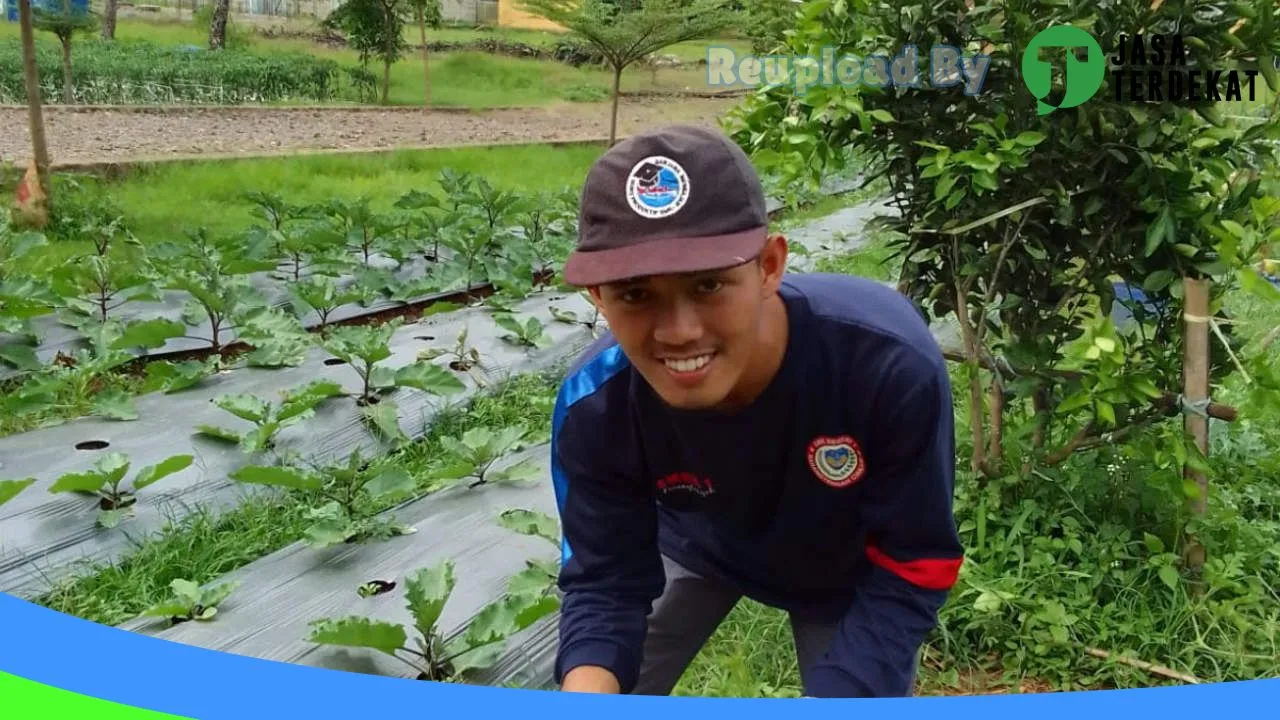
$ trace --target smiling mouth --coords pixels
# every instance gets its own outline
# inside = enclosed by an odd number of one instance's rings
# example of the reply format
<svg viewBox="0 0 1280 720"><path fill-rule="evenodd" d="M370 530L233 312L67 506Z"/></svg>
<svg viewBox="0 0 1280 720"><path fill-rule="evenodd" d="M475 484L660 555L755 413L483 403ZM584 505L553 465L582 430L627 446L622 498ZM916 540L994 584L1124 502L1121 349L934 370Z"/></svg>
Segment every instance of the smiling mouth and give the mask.
<svg viewBox="0 0 1280 720"><path fill-rule="evenodd" d="M679 373L690 373L698 371L707 365L713 358L716 353L712 352L697 356L688 358L666 358L662 359L664 366L669 370Z"/></svg>

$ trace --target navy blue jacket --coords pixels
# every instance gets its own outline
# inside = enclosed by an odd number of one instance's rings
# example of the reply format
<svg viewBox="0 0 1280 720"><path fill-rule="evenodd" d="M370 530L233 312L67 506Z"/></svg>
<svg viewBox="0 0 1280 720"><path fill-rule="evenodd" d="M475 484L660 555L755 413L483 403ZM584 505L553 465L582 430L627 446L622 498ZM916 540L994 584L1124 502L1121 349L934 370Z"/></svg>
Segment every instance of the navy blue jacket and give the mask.
<svg viewBox="0 0 1280 720"><path fill-rule="evenodd" d="M551 467L564 536L560 586L564 593L555 680L580 664L610 668L627 694L636 684L650 609L666 583L659 551L696 572L730 581L747 597L814 621L839 621L838 633L805 692L816 697L906 696L918 651L956 579L963 558L952 512L955 457L952 397L944 357L920 314L902 294L874 281L844 275L804 274L786 276L780 290L789 318L788 347L779 373L752 406L733 414L669 409L632 367L610 334L599 339L572 365L558 395L553 418Z"/></svg>

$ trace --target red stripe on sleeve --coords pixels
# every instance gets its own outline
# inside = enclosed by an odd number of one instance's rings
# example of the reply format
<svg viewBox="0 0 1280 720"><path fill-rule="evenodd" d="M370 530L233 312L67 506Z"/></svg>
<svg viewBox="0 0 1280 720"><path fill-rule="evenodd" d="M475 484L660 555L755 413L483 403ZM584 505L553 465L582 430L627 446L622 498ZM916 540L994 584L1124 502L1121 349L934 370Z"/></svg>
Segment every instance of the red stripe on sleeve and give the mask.
<svg viewBox="0 0 1280 720"><path fill-rule="evenodd" d="M926 558L902 562L896 561L874 546L867 545L866 553L872 563L891 572L912 584L929 590L949 590L956 582L963 561L963 557L951 558Z"/></svg>

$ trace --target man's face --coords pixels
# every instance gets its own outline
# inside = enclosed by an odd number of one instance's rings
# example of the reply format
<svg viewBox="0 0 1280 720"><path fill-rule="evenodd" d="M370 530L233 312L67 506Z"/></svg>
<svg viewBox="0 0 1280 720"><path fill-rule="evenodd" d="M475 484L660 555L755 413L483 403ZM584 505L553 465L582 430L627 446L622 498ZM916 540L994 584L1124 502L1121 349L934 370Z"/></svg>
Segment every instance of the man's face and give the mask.
<svg viewBox="0 0 1280 720"><path fill-rule="evenodd" d="M766 303L774 298L785 260L785 240L772 238L760 258L730 269L684 275L655 276L592 288L592 294L627 358L666 403L680 409L710 409L725 402L761 370L761 349L768 344Z"/></svg>

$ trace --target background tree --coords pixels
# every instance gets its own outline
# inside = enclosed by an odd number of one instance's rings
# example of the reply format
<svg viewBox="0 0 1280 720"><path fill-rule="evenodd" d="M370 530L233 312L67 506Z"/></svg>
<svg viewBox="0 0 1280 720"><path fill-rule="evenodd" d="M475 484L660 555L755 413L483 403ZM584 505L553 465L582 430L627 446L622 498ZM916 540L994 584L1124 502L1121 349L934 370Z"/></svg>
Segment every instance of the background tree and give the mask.
<svg viewBox="0 0 1280 720"><path fill-rule="evenodd" d="M229 12L229 0L216 0L214 7L210 28L209 45L211 50L223 49L226 45L226 34Z"/></svg>
<svg viewBox="0 0 1280 720"><path fill-rule="evenodd" d="M424 74L424 106L430 106L430 86L429 53L426 32L427 28L438 29L442 23L442 12L440 0L407 0L415 21L419 28Z"/></svg>
<svg viewBox="0 0 1280 720"><path fill-rule="evenodd" d="M864 59L880 53L893 58L909 45L921 49L920 73L927 75L929 48L946 45L992 58L981 92L969 95L960 86L932 87L926 75L918 87L816 85L798 95L792 87L761 88L729 119L738 140L762 166L793 179L812 179L852 151L868 162L866 177L887 179L900 214L889 222L901 239L892 245L903 265L900 285L932 318L953 320L961 338L952 358L963 361L968 392L971 472L993 492L993 503L1010 502L1033 471L1061 464L1077 452L1137 439L1163 470L1147 482L1175 500L1203 500L1202 491L1186 480L1186 471L1208 472L1204 458L1179 425L1159 422L1189 411L1182 406L1183 282L1212 281L1211 316L1216 338L1210 365L1216 378L1242 366L1218 297L1238 283L1267 297L1273 293L1252 269L1265 240L1280 228L1280 201L1267 191L1266 174L1275 172L1276 108L1258 125L1233 126L1215 102L1115 102L1109 76L1092 100L1042 116L1020 75L1021 53L1040 30L1061 24L1089 30L1108 57L1116 52L1119 35L1181 34L1195 68L1239 68L1247 99L1247 71L1257 74L1258 91L1279 89L1270 59L1280 48L1280 7L1271 0L1201 5L1189 2L1119 3L1086 6L1049 0L941 0L905 8L864 0L814 0L804 6L786 51L803 54L826 47ZM1027 417L1026 434L1006 438L1006 419ZM1019 453L1005 453L1005 442L1019 442ZM1259 365L1254 379L1268 376Z"/></svg>
<svg viewBox="0 0 1280 720"><path fill-rule="evenodd" d="M40 189L45 203L51 196L51 189L48 177L50 163L43 117L39 75L35 49L33 19L31 0L18 0L19 19L24 67L23 71L28 103L29 131L33 148L33 161ZM43 216L43 207L32 213L36 216Z"/></svg>
<svg viewBox="0 0 1280 720"><path fill-rule="evenodd" d="M404 39L405 18L408 13L408 0L347 0L329 15L323 23L326 27L340 31L346 35L349 46L358 52L361 62L367 66L369 60L376 57L383 63L383 74L381 92L381 103L387 104L389 96L390 70L392 65L401 58L408 46Z"/></svg>
<svg viewBox="0 0 1280 720"><path fill-rule="evenodd" d="M101 34L101 38L105 41L113 41L118 12L118 0L104 0L104 7ZM181 2L179 2L177 7L179 16L181 19Z"/></svg>
<svg viewBox="0 0 1280 720"><path fill-rule="evenodd" d="M98 19L87 7L83 9L74 8L69 0L61 0L60 9L56 11L40 6L34 7L34 24L36 29L49 32L57 37L60 42L62 51L63 89L63 103L69 105L75 103L72 61L72 41L75 33L88 33L98 28Z"/></svg>
<svg viewBox="0 0 1280 720"><path fill-rule="evenodd" d="M609 144L616 142L621 76L624 69L652 53L679 42L708 38L736 24L739 17L727 7L729 0L585 0L522 0L521 5L525 11L558 24L597 48L613 71L612 98Z"/></svg>

